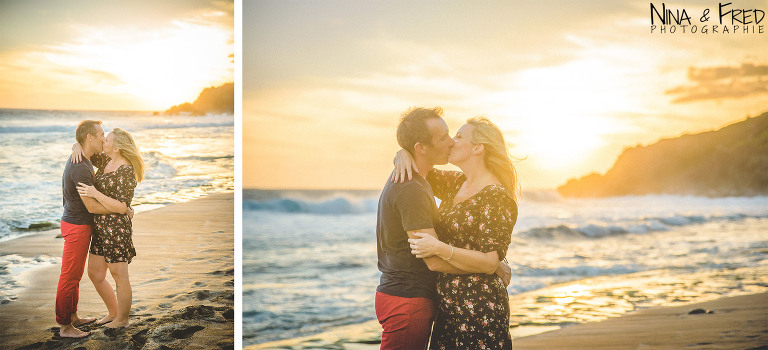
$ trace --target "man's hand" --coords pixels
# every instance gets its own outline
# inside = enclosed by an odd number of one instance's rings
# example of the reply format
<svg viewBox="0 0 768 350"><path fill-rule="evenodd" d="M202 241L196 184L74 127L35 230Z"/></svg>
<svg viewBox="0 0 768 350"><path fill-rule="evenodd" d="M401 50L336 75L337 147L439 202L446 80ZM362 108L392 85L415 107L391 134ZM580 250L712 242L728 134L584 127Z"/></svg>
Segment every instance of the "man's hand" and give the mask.
<svg viewBox="0 0 768 350"><path fill-rule="evenodd" d="M510 284L511 280L511 269L509 265L504 261L500 261L500 262L495 272L495 274L499 276L501 278L504 285L506 287Z"/></svg>
<svg viewBox="0 0 768 350"><path fill-rule="evenodd" d="M129 217L129 221L130 219L131 221L134 216L134 212L133 208L129 207L128 206L126 213L127 213Z"/></svg>

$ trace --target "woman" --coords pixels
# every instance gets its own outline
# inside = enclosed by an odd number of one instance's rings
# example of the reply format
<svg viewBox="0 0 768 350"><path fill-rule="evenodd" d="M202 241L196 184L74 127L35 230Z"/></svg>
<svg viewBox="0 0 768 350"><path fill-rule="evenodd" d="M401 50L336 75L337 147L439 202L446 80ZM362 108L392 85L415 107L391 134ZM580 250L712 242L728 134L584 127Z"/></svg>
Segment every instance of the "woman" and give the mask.
<svg viewBox="0 0 768 350"><path fill-rule="evenodd" d="M94 176L94 186L89 186L82 183L78 184L78 191L81 197L91 197L97 200L111 213L94 215L93 228L88 265L88 274L96 289L108 309L108 315L96 322L110 328L126 327L129 323L129 316L132 300L132 292L129 279L128 265L136 254L132 240L131 220L127 212L132 200L137 183L144 179L144 164L137 147L131 135L123 129L115 128L105 139L103 153L94 154L90 161L99 169ZM116 283L116 296L105 276L108 269ZM78 143L73 148L73 161L78 161L82 153Z"/></svg>
<svg viewBox="0 0 768 350"><path fill-rule="evenodd" d="M441 199L438 222L435 227L440 241L430 235L417 233L418 238L409 240L413 254L420 258L437 256L462 270L475 273L462 275L442 273L438 274L437 291L439 296L438 309L430 343L430 349L512 349L512 344L509 329L509 301L507 291L498 275L487 273L505 258L517 216L516 194L519 190L515 169L509 156L501 131L487 118L471 118L456 134L449 162L459 167L463 172L433 170L426 176L436 197ZM401 150L396 158L396 164L410 164L406 166L397 165L396 174L402 173L404 168L413 168L412 159L406 151Z"/></svg>

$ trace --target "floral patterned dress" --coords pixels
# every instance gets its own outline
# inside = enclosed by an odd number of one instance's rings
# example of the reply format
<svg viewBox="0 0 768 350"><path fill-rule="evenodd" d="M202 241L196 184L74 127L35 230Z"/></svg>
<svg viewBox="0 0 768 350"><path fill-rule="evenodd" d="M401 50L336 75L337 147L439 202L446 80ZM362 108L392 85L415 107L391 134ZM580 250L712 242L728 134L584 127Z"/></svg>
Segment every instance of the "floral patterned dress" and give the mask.
<svg viewBox="0 0 768 350"><path fill-rule="evenodd" d="M455 274L439 273L437 281L438 309L430 343L430 349L512 349L512 342L509 330L509 300L507 291L500 277L487 274ZM440 240L456 247L485 252L497 251L500 260L505 257L511 240L511 234L517 219L517 205L501 185L489 185L468 199L454 205L453 200L461 186L467 180L461 172L433 170L429 173L427 179L432 187L434 193L441 201L436 232Z"/></svg>
<svg viewBox="0 0 768 350"><path fill-rule="evenodd" d="M100 214L94 215L94 221L90 250L92 254L103 256L107 263L130 262L136 253L132 240L132 224L128 214ZM99 169L94 176L94 186L98 191L107 196L125 203L130 206L137 183L133 167L129 164L123 165L116 170L108 173L103 171L111 158L104 153L98 153L91 156L91 163Z"/></svg>

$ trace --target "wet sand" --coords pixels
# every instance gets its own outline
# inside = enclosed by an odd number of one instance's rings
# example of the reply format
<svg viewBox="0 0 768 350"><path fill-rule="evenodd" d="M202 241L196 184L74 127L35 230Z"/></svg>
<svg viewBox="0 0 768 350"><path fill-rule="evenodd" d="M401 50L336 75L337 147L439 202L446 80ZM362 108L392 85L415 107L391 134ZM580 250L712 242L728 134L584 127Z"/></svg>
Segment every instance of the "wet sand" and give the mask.
<svg viewBox="0 0 768 350"><path fill-rule="evenodd" d="M514 341L515 350L538 349L768 349L768 293L728 297L700 303L669 307L660 307L636 311L620 317L612 318L603 321L570 326L559 330L521 338ZM695 310L711 311L711 313L690 313Z"/></svg>
<svg viewBox="0 0 768 350"><path fill-rule="evenodd" d="M602 321L578 324L539 334L514 338L513 345L516 350L539 349L755 349L768 349L768 292L722 298L699 303L644 309ZM316 335L248 346L244 349L339 349L372 350L379 348L380 336L380 325L374 320L362 324L342 327ZM518 336L530 331L513 327L510 331ZM711 313L689 313L695 310L703 310Z"/></svg>
<svg viewBox="0 0 768 350"><path fill-rule="evenodd" d="M129 327L117 330L89 325L80 328L93 333L84 339L63 339L58 336L58 326L55 321L55 297L60 265L45 265L26 270L16 278L22 287L15 290L16 299L0 306L0 337L3 348L16 349L131 349L234 349L234 193L218 193L185 203L179 203L137 214L133 221L134 234L133 241L138 254L129 266L133 295L133 302ZM16 254L25 257L46 256L61 257L63 240L55 237L60 233L57 229L35 234L0 243L0 255ZM80 297L78 313L81 317L103 317L107 311L87 275L86 270L80 284Z"/></svg>

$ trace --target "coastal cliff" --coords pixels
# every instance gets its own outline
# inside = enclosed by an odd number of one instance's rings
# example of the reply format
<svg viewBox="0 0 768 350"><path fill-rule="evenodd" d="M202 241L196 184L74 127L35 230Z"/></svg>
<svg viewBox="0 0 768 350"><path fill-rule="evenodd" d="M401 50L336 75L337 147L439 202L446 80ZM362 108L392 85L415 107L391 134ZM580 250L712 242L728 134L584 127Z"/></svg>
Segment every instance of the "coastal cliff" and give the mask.
<svg viewBox="0 0 768 350"><path fill-rule="evenodd" d="M205 88L193 103L185 103L174 106L164 112L165 115L174 115L185 114L194 115L219 114L234 114L234 83L226 83L220 86Z"/></svg>
<svg viewBox="0 0 768 350"><path fill-rule="evenodd" d="M602 175L596 173L590 174L578 179L571 179L565 184L557 188L560 194L567 197L600 197L654 194L673 194L715 197L768 195L768 112L759 116L751 118L726 126L719 130L690 135L686 134L672 139L663 139L651 145L634 147L624 150L611 169Z"/></svg>

